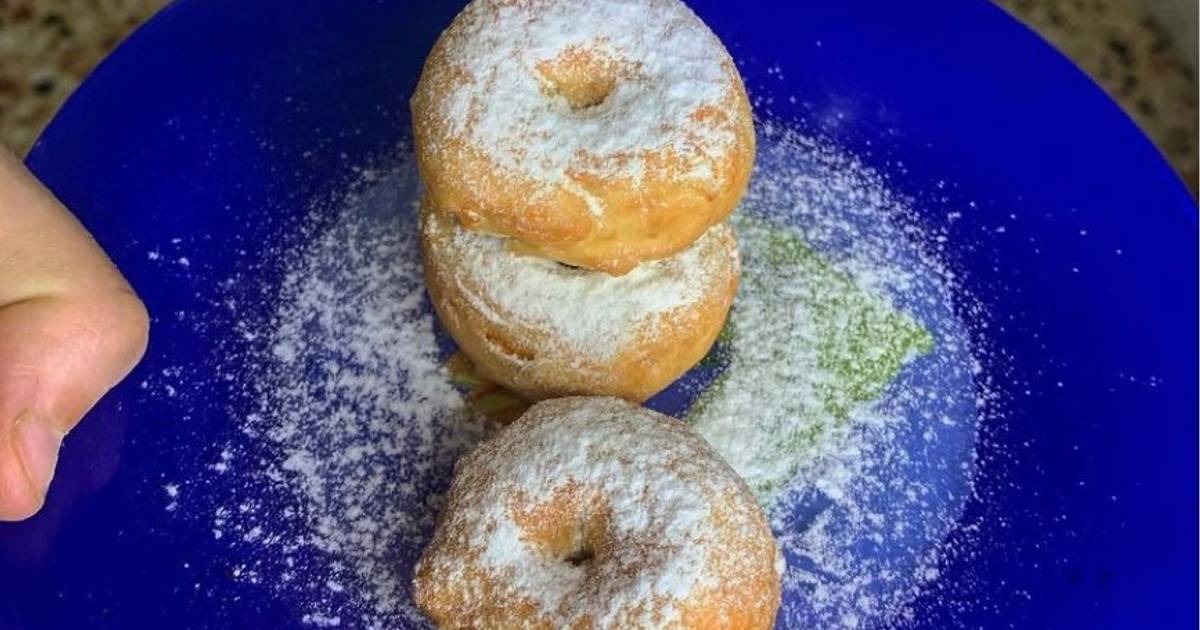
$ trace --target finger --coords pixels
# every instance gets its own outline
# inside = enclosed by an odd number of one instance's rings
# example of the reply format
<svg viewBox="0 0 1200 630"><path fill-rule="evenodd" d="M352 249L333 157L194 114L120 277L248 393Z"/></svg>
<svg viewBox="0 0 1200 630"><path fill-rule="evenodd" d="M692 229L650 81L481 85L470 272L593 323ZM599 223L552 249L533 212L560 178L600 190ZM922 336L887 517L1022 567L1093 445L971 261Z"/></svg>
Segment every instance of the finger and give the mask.
<svg viewBox="0 0 1200 630"><path fill-rule="evenodd" d="M11 520L26 517L39 510L55 467L62 438L97 400L130 371L144 351L148 324L145 309L115 268L79 223L9 155L0 150L0 519Z"/></svg>

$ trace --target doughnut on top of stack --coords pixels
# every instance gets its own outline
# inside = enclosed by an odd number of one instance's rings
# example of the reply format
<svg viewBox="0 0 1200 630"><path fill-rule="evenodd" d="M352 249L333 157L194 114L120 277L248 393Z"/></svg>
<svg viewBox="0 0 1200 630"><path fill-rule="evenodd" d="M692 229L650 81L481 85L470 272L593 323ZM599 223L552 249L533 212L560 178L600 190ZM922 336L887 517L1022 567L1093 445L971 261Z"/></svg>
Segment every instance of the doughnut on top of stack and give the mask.
<svg viewBox="0 0 1200 630"><path fill-rule="evenodd" d="M728 216L745 190L754 159L754 132L748 100L738 72L718 38L679 0L474 0L440 37L428 58L412 101L415 144L429 204L436 210L456 217L465 227L512 238L517 249L569 264L620 276L642 262L675 255Z"/></svg>

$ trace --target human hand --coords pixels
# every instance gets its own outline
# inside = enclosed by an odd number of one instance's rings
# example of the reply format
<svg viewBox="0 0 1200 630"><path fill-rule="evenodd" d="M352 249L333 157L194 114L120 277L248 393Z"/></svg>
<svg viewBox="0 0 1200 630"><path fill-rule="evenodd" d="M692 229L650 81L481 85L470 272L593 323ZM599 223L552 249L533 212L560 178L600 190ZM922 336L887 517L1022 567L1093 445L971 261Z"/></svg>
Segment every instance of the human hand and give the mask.
<svg viewBox="0 0 1200 630"><path fill-rule="evenodd" d="M62 439L101 396L128 374L146 349L149 318L141 301L81 224L41 185L8 150L0 146L0 520L20 520L39 511L55 469Z"/></svg>

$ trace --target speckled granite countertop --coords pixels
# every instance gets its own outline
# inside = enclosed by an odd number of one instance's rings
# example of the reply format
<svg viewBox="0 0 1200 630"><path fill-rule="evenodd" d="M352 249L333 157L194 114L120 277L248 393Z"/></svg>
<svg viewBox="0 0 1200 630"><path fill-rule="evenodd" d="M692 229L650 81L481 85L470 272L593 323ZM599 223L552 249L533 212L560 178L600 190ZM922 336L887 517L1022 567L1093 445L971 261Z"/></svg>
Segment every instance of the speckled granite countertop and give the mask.
<svg viewBox="0 0 1200 630"><path fill-rule="evenodd" d="M1164 152L1195 194L1198 188L1197 138L1198 134L1196 73L1173 48L1160 25L1132 0L997 0L1063 51L1113 95ZM98 61L128 33L165 4L167 0L0 0L0 141L24 154L58 107Z"/></svg>
<svg viewBox="0 0 1200 630"><path fill-rule="evenodd" d="M1198 190L1198 143L1197 75L1168 38L1162 26L1133 0L999 0L1001 4L1066 54L1120 103L1167 157L1195 196Z"/></svg>

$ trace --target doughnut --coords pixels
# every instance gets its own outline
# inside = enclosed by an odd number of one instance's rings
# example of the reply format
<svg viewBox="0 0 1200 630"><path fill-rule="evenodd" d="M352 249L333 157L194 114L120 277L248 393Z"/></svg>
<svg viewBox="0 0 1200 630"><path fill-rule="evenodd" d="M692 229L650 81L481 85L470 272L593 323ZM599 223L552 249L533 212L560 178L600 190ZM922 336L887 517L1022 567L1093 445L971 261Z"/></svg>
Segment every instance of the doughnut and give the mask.
<svg viewBox="0 0 1200 630"><path fill-rule="evenodd" d="M681 422L616 398L574 397L539 402L512 424L460 460L433 537L416 566L413 581L414 602L437 626L445 628L652 628L749 630L771 628L780 604L783 561L762 510L742 480L696 432Z"/></svg>
<svg viewBox="0 0 1200 630"><path fill-rule="evenodd" d="M454 216L469 229L515 238L532 253L575 266L621 275L644 261L673 256L729 215L744 192L754 160L755 144L751 110L740 75L722 43L690 9L677 0L474 0L457 16L433 47L410 103L417 162L433 208Z"/></svg>
<svg viewBox="0 0 1200 630"><path fill-rule="evenodd" d="M611 395L639 402L664 388L704 357L722 328L736 292L740 269L736 242L731 228L725 223L712 227L689 248L670 258L647 262L622 277L576 268L514 250L507 239L467 230L454 219L426 208L422 212L421 239L428 292L439 319L480 374L530 401L569 395Z"/></svg>

